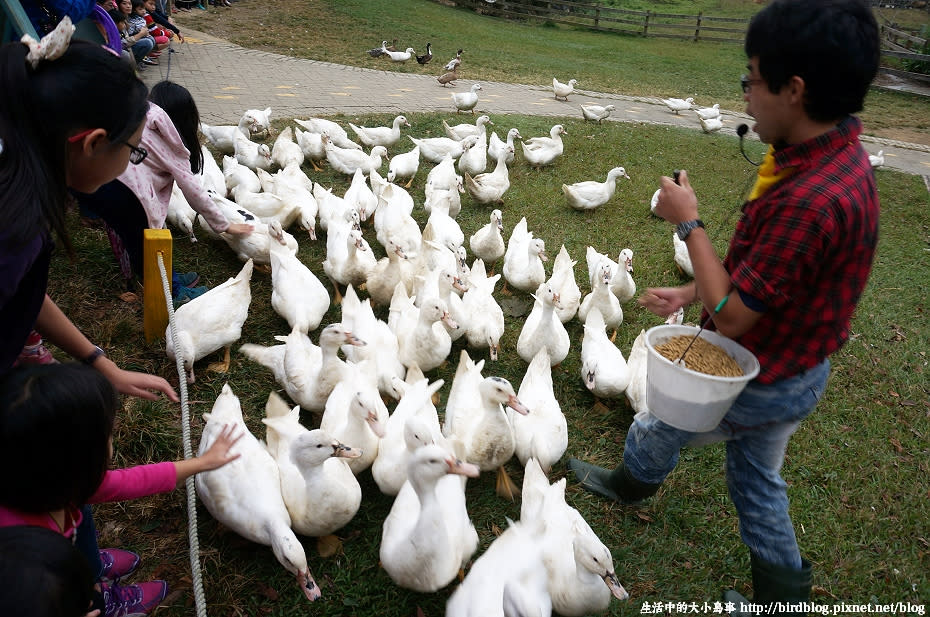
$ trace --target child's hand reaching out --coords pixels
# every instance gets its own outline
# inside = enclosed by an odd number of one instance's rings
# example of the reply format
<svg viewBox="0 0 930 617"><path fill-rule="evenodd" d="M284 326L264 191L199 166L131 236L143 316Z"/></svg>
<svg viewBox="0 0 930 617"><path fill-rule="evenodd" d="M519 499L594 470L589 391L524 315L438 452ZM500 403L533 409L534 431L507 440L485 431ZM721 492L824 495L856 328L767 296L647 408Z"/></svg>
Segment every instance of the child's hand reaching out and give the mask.
<svg viewBox="0 0 930 617"><path fill-rule="evenodd" d="M187 478L198 473L217 469L240 457L240 453L231 453L232 448L244 434L233 435L236 427L229 425L224 425L223 430L211 446L203 455L189 459L175 462L177 481L179 488Z"/></svg>

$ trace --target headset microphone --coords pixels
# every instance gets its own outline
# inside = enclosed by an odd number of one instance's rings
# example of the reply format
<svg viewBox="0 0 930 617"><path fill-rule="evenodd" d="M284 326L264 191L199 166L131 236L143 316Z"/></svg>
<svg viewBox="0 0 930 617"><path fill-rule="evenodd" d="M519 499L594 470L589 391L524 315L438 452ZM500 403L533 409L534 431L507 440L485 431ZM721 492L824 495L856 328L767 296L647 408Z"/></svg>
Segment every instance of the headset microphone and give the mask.
<svg viewBox="0 0 930 617"><path fill-rule="evenodd" d="M741 153L746 160L751 164L755 166L760 166L762 163L757 163L751 160L746 154L744 150L744 137L749 130L748 124L743 123L738 126L736 130L737 134L739 138L739 145Z"/></svg>

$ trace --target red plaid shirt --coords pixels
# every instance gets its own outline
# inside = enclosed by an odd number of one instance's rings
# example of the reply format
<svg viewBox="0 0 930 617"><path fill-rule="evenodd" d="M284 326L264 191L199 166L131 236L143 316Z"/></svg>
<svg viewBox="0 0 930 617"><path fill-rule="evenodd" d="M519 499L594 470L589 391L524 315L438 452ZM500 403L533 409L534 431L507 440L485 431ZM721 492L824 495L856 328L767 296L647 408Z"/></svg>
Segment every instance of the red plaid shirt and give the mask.
<svg viewBox="0 0 930 617"><path fill-rule="evenodd" d="M735 288L762 303L766 308L756 326L737 340L759 357L761 368L757 381L770 384L813 367L842 346L848 338L850 320L868 279L878 238L879 203L875 179L867 155L858 138L863 125L852 115L825 135L775 151L776 172L792 166L796 171L756 199L745 203L724 263Z"/></svg>

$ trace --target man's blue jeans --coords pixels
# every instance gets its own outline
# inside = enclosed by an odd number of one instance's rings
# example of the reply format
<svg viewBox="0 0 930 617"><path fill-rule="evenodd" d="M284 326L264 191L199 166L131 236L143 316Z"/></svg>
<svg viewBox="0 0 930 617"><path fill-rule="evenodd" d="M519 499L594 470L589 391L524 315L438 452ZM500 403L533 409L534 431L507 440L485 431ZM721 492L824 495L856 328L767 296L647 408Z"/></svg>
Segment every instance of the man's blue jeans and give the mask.
<svg viewBox="0 0 930 617"><path fill-rule="evenodd" d="M739 396L716 429L706 433L694 433L673 428L650 413L637 414L627 436L623 460L630 473L641 482L660 484L678 463L680 448L687 446L696 447L726 441L726 474L729 493L739 515L741 537L750 550L766 562L796 569L801 569L801 558L788 509L786 484L779 475L788 441L803 419L812 412L825 390L830 368L829 359L796 376L768 385L751 382Z"/></svg>

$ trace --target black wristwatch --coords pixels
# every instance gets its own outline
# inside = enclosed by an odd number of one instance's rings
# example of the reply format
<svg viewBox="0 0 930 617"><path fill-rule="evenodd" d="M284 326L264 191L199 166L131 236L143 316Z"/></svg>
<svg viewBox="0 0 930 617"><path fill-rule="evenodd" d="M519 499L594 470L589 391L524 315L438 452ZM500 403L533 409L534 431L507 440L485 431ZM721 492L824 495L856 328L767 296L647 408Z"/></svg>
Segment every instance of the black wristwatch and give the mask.
<svg viewBox="0 0 930 617"><path fill-rule="evenodd" d="M95 346L94 350L85 357L81 358L81 362L86 365L90 366L94 364L97 359L102 356L106 356L106 352L101 348L99 346Z"/></svg>
<svg viewBox="0 0 930 617"><path fill-rule="evenodd" d="M687 221L683 221L676 226L676 233L681 241L685 241L691 232L698 227L705 228L703 221L698 219Z"/></svg>

